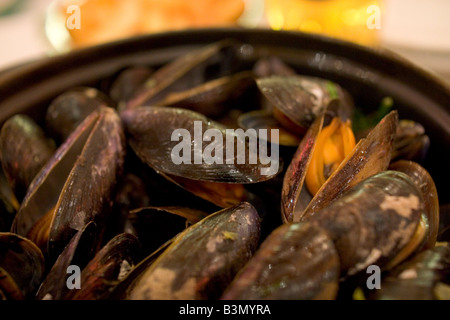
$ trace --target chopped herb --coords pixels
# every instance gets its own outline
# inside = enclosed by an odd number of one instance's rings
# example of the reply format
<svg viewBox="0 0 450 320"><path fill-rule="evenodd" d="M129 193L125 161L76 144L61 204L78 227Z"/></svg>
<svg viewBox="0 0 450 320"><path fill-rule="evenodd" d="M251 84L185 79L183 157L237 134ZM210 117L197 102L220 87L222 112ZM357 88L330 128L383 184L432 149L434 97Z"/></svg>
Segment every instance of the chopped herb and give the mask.
<svg viewBox="0 0 450 320"><path fill-rule="evenodd" d="M333 82L328 81L327 83L326 81L326 86L331 98L331 99L335 99L339 98L338 96L338 92L336 86Z"/></svg>
<svg viewBox="0 0 450 320"><path fill-rule="evenodd" d="M377 125L379 121L391 111L394 104L393 98L389 97L383 98L377 111L367 115L362 112L361 109L357 108L355 110L352 123L353 130L356 134L364 131L369 130Z"/></svg>

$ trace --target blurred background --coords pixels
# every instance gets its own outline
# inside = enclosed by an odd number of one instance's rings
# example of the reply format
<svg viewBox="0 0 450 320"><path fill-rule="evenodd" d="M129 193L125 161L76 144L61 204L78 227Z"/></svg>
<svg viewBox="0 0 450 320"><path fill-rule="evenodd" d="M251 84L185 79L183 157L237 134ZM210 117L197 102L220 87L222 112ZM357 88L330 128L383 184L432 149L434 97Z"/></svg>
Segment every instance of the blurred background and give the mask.
<svg viewBox="0 0 450 320"><path fill-rule="evenodd" d="M45 56L57 54L83 47L134 35L189 28L206 27L238 26L245 28L270 28L276 30L293 30L327 35L344 39L368 46L381 47L394 51L438 76L450 82L450 0L245 0L197 0L193 1L175 0L0 0L0 70Z"/></svg>

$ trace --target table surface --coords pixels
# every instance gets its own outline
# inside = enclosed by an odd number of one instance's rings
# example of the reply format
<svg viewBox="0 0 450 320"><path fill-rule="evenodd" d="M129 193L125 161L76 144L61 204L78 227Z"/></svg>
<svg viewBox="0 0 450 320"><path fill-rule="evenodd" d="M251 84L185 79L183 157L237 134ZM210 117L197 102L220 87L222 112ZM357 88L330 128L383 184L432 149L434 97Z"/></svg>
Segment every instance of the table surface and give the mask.
<svg viewBox="0 0 450 320"><path fill-rule="evenodd" d="M381 36L381 46L389 49L401 55L438 76L450 82L450 0L384 0L386 10L383 18L380 32ZM2 45L0 49L0 70L49 55L55 54L45 36L44 29L45 14L46 9L54 0L1 0L5 3L19 1L23 5L15 13L1 15L2 6L0 2L0 41ZM259 26L265 26L263 21Z"/></svg>

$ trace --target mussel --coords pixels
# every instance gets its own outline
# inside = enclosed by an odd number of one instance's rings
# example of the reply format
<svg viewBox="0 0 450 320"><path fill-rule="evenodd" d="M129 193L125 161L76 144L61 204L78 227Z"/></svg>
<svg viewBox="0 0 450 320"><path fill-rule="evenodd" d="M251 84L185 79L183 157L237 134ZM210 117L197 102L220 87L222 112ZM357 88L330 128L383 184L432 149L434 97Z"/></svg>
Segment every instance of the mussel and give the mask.
<svg viewBox="0 0 450 320"><path fill-rule="evenodd" d="M195 208L172 206L174 207L146 207L133 210L129 212L129 220L135 231L135 234L145 248L143 251L148 254L150 254L163 244L171 239L191 225L197 223L208 215L207 213Z"/></svg>
<svg viewBox="0 0 450 320"><path fill-rule="evenodd" d="M305 208L297 207L305 179L310 165L317 139L323 127L324 116L317 118L306 134L293 157L284 177L282 196L282 216L285 221L299 221L304 217L313 214L328 205L341 194L359 182L371 176L388 168L391 158L391 152L397 126L398 113L394 110L384 118L369 134L365 139L361 139L358 143L342 161L317 192ZM316 170L325 170L320 167Z"/></svg>
<svg viewBox="0 0 450 320"><path fill-rule="evenodd" d="M401 172L388 170L381 172L362 181L324 209L318 211L313 215L305 217L301 220L317 224L326 230L335 243L340 257L341 271L344 275L353 275L365 269L370 265L376 265L382 268L388 266L393 267L393 259L397 264L401 262L400 255L404 259L415 250L416 246L409 246L410 242L415 242L416 231L419 225L421 215L424 210L424 199L421 191L407 175Z"/></svg>
<svg viewBox="0 0 450 320"><path fill-rule="evenodd" d="M244 98L246 92L255 84L253 72L244 71L231 75L218 78L201 84L197 86L180 92L168 93L166 97L157 103L157 105L164 106L180 107L198 112L208 117L217 119L233 108L239 107L240 110L245 108L244 102L239 105L239 100Z"/></svg>
<svg viewBox="0 0 450 320"><path fill-rule="evenodd" d="M315 77L310 77L298 75L284 76L271 75L273 76L257 79L257 84L261 92L274 107L274 116L284 125L288 128L296 128L294 130L300 133L305 132L316 118L320 116L325 110L330 102L334 99L342 101L342 107L339 116L345 119L351 117L352 107L352 103L348 98L348 94L338 84L331 81Z"/></svg>
<svg viewBox="0 0 450 320"><path fill-rule="evenodd" d="M126 68L120 67L94 86L73 88L50 100L44 123L37 123L23 115L16 115L4 124L0 138L2 173L0 179L0 299L74 300L214 300L281 299L285 300L346 299L348 294L363 292L366 299L445 298L448 290L448 206L438 192L426 162L430 138L422 125L403 118L392 97L384 98L378 110L371 114L360 95L351 96L344 82L300 73L270 50L227 39L191 51L185 55L161 56L151 65L141 65L142 61L129 61ZM364 289L368 269L380 268L383 289L376 292Z"/></svg>
<svg viewBox="0 0 450 320"><path fill-rule="evenodd" d="M114 80L109 89L109 95L113 101L117 104L130 99L152 74L155 71L151 68L146 66L133 66L122 70L119 74Z"/></svg>
<svg viewBox="0 0 450 320"><path fill-rule="evenodd" d="M51 102L47 110L45 121L46 129L55 140L59 143L65 141L68 137L85 118L94 111L102 107L113 107L113 104L110 98L96 88L90 87L77 87L61 94Z"/></svg>
<svg viewBox="0 0 450 320"><path fill-rule="evenodd" d="M36 299L41 300L63 300L70 290L67 284L70 268L71 266L75 266L81 270L85 267L90 260L94 257L98 249L98 228L95 223L96 222L91 221L75 234L46 274L45 278L42 282L36 295Z"/></svg>
<svg viewBox="0 0 450 320"><path fill-rule="evenodd" d="M4 174L3 170L0 170L0 232L5 232L10 230L12 222L20 205L15 196Z"/></svg>
<svg viewBox="0 0 450 320"><path fill-rule="evenodd" d="M117 235L106 243L105 245L83 269L80 276L80 288L68 292L64 299L71 300L104 300L108 298L118 284L128 275L131 270L141 259L140 243L136 237L127 233L122 233Z"/></svg>
<svg viewBox="0 0 450 320"><path fill-rule="evenodd" d="M130 109L145 105L157 105L167 94L188 89L199 85L207 80L229 75L234 73L239 64L238 54L240 45L238 42L231 40L224 40L192 51L178 58L156 70L144 83L138 91L128 101L122 101L119 105L119 110Z"/></svg>
<svg viewBox="0 0 450 320"><path fill-rule="evenodd" d="M101 108L88 116L59 148L38 174L31 184L12 225L11 231L29 238L35 242L50 259L54 261L77 231L81 230L89 221L94 221L101 226L104 222L108 213L111 195L118 176L122 170L125 150L125 141L120 119L114 110L110 108Z"/></svg>
<svg viewBox="0 0 450 320"><path fill-rule="evenodd" d="M1 129L0 140L0 153L3 170L14 193L18 201L22 201L29 186L36 175L55 152L56 148L54 141L48 137L42 128L33 120L28 116L19 114L12 117L5 122Z"/></svg>
<svg viewBox="0 0 450 320"><path fill-rule="evenodd" d="M45 264L44 257L40 249L31 241L23 237L13 233L0 233L0 300L15 300L32 299L44 277L45 269Z"/></svg>
<svg viewBox="0 0 450 320"><path fill-rule="evenodd" d="M366 293L367 299L388 300L450 300L449 292L450 246L436 246L420 253L391 271L383 277L379 290L374 290Z"/></svg>
<svg viewBox="0 0 450 320"><path fill-rule="evenodd" d="M259 216L254 207L246 202L236 206L222 210L211 215L190 227L178 235L170 245L139 277L131 286L127 298L133 300L152 299L165 300L179 299L183 300L202 299L218 299L236 274L254 253L259 242L260 230Z"/></svg>
<svg viewBox="0 0 450 320"><path fill-rule="evenodd" d="M291 132L287 129L274 117L272 113L264 110L253 110L255 111L246 112L239 116L237 120L240 127L246 130L251 129L260 130L258 129L278 130L279 137L277 142L282 146L293 147L297 147L300 142L302 137ZM267 140L271 141L269 136Z"/></svg>
<svg viewBox="0 0 450 320"><path fill-rule="evenodd" d="M410 160L420 162L424 160L430 146L430 141L429 137L426 133L424 127L420 123L405 119L400 119L398 127L393 149L392 160Z"/></svg>
<svg viewBox="0 0 450 320"><path fill-rule="evenodd" d="M339 257L334 244L324 230L313 224L305 223L301 224L289 223L276 228L265 240L254 255L242 269L220 298L226 300L259 300L263 299L276 300L286 300L335 299L338 291L340 274Z"/></svg>
<svg viewBox="0 0 450 320"><path fill-rule="evenodd" d="M170 107L141 107L122 112L121 116L128 134L128 143L142 161L172 181L200 196L222 207L226 207L248 200L248 195L242 184L250 184L268 180L278 174L281 168L277 154L278 145L272 144L270 158L268 153L267 139L261 140L254 134L236 130L229 130L219 123L211 120L198 113L188 110Z"/></svg>

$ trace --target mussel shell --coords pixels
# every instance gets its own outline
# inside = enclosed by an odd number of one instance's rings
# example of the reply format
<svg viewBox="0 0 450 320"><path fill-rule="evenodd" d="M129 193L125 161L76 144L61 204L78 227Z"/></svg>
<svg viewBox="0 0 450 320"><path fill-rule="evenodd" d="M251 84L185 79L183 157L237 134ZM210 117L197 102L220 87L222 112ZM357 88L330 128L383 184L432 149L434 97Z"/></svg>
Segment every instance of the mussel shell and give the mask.
<svg viewBox="0 0 450 320"><path fill-rule="evenodd" d="M423 214L426 216L427 232L421 246L417 250L429 249L435 246L439 229L439 220L440 216L439 207L439 202L437 190L434 181L428 171L416 162L404 160L400 160L393 163L389 166L389 170L394 170L402 172L408 175L420 190L421 190L424 202L424 210Z"/></svg>
<svg viewBox="0 0 450 320"><path fill-rule="evenodd" d="M0 233L0 294L6 298L21 299L32 299L42 280L45 272L45 264L44 257L40 249L32 242L25 238L13 233ZM20 293L16 290L19 289Z"/></svg>
<svg viewBox="0 0 450 320"><path fill-rule="evenodd" d="M398 126L396 138L394 142L394 145L392 157L392 161L399 160L410 160L420 162L424 160L430 146L430 140L423 127L420 123L405 119L401 119Z"/></svg>
<svg viewBox="0 0 450 320"><path fill-rule="evenodd" d="M175 59L154 72L150 77L129 101L125 104L119 106L119 110L130 109L145 105L152 105L156 102L162 100L167 94L188 89L201 84L210 79L233 74L239 64L237 55L240 44L231 40L224 40L192 51Z"/></svg>
<svg viewBox="0 0 450 320"><path fill-rule="evenodd" d="M248 71L244 71L228 76L222 77L203 83L200 85L183 91L168 93L166 97L159 101L154 102L155 105L165 106L169 106L188 109L205 115L206 117L217 118L223 115L232 108L238 108L239 100L253 86L255 86L254 75Z"/></svg>
<svg viewBox="0 0 450 320"><path fill-rule="evenodd" d="M424 208L422 193L405 173L394 171L383 171L361 182L352 188L329 206L304 219L304 221L315 223L326 230L335 244L340 257L341 271L344 276L355 274L365 269L370 265L374 264L382 268L395 257L409 242L413 236L417 227Z"/></svg>
<svg viewBox="0 0 450 320"><path fill-rule="evenodd" d="M114 80L109 91L109 96L119 105L121 102L129 100L139 89L151 75L154 71L150 68L146 66L133 66L122 70Z"/></svg>
<svg viewBox="0 0 450 320"><path fill-rule="evenodd" d="M55 144L52 140L48 138L40 126L32 119L25 115L18 114L8 119L2 127L0 137L0 154L2 166L9 183L18 200L21 201L25 195L28 188L34 178L41 169L54 153L56 149Z"/></svg>
<svg viewBox="0 0 450 320"><path fill-rule="evenodd" d="M281 208L282 218L284 222L299 221L304 209L304 208L299 201L308 167L311 160L315 145L319 134L322 129L324 120L324 116L322 115L316 119L310 127L305 135L302 139L284 175L281 202Z"/></svg>
<svg viewBox="0 0 450 320"><path fill-rule="evenodd" d="M134 266L141 260L141 248L140 243L136 237L130 234L123 233L117 235L108 242L93 258L82 271L80 281L82 287L78 290L71 290L65 297L65 299L72 300L103 300L107 299L119 282L123 280Z"/></svg>
<svg viewBox="0 0 450 320"><path fill-rule="evenodd" d="M68 294L69 290L67 285L68 267L72 265L76 265L82 270L94 256L97 250L98 244L98 239L97 228L94 222L91 221L82 229L76 233L64 249L46 276L39 289L36 295L36 299L49 300L61 300Z"/></svg>
<svg viewBox="0 0 450 320"><path fill-rule="evenodd" d="M48 107L45 119L46 128L51 135L60 143L66 140L75 129L88 115L102 107L113 107L113 104L110 98L97 89L92 87L77 87L61 94L54 99Z"/></svg>
<svg viewBox="0 0 450 320"><path fill-rule="evenodd" d="M157 207L166 207L173 206L194 208L204 212L214 212L220 210L218 206L208 200L203 199L192 192L182 187L181 184L174 183L174 180L163 174L156 171L145 163L141 161L131 148L129 148L125 162L125 175L131 174L139 177L140 182L136 184L134 182L130 187L135 188L127 190L128 196L122 197L123 195L116 193L116 204L124 214L128 217L128 213L132 210L150 206ZM123 185L119 182L118 189L119 193L122 189ZM191 183L196 181L186 179ZM214 196L214 192L209 194Z"/></svg>
<svg viewBox="0 0 450 320"><path fill-rule="evenodd" d="M25 198L13 222L11 231L26 236L37 221L53 208L55 209L50 228L48 242L44 252L48 252L50 259L54 261L77 231L81 230L88 222L93 220L100 226L104 225L104 221L109 213L110 197L118 176L121 172L123 165L125 149L125 139L120 119L114 110L110 108L101 108L87 117L57 151L33 181Z"/></svg>
<svg viewBox="0 0 450 320"><path fill-rule="evenodd" d="M172 175L161 174L170 181L197 196L212 203L213 204L221 208L225 208L236 205L244 201L248 201L251 196L243 184L226 183L205 181L194 180Z"/></svg>
<svg viewBox="0 0 450 320"><path fill-rule="evenodd" d="M368 299L389 300L440 300L438 299L448 300L450 296L440 297L438 289L439 284L447 287L447 291L450 284L449 276L450 264L450 246L438 246L422 252L418 254L388 273L381 281L380 289L368 293Z"/></svg>
<svg viewBox="0 0 450 320"><path fill-rule="evenodd" d="M222 300L259 300L263 299L278 300L286 300L335 299L338 291L340 274L339 257L334 244L324 230L314 224L302 223L289 223L276 228L264 241L254 255L238 274L222 296Z"/></svg>
<svg viewBox="0 0 450 320"><path fill-rule="evenodd" d="M142 178L131 172L127 172L122 175L117 183L114 195L114 203L110 214L108 218L108 223L106 227L106 231L105 238L111 238L120 233L128 233L136 235L136 231L130 220L130 216L129 215L130 211L140 208L150 206L150 197L145 183ZM125 170L127 170L126 165L129 158L125 160Z"/></svg>
<svg viewBox="0 0 450 320"><path fill-rule="evenodd" d="M296 75L294 76L273 76L257 79L257 85L262 93L273 105L276 109L280 111L292 121L301 128L307 129L313 122L316 118L322 114L332 99L345 100L345 95L343 89L337 84L321 78Z"/></svg>
<svg viewBox="0 0 450 320"><path fill-rule="evenodd" d="M267 111L263 110L255 110L248 112L244 113L238 117L238 123L240 127L246 130L249 129L254 129L258 131L260 129L264 129L271 130L276 129L279 133L279 137L278 142L281 146L292 147L296 147L300 144L301 136L292 133L283 127L273 115L273 114ZM267 140L272 142L269 136Z"/></svg>
<svg viewBox="0 0 450 320"><path fill-rule="evenodd" d="M189 110L169 107L142 107L121 112L121 116L128 134L128 142L137 155L146 163L157 171L166 174L194 180L229 183L255 183L267 180L278 174L281 169L278 158L271 156L270 166L263 164L259 155L249 147L249 143L245 141L245 136L234 132L230 134L224 126L207 118L200 114ZM202 156L207 148L211 148L211 145L218 145L223 154L218 156L221 163L214 162L208 165L202 157L201 163L195 163L196 152L191 158L191 163L185 163L175 164L172 158L172 151L181 143L189 146L189 156L193 148L198 148L198 153ZM248 160L250 156L241 164L238 158L238 152L234 151L232 159L227 159L227 140L234 141L235 151L238 145L244 145L245 157L251 153L256 157L256 164L250 164ZM216 129L222 136L222 147L217 140L211 143L203 142L204 133L210 129ZM180 141L173 141L173 135L180 129L184 130L186 137L180 136L175 139L184 138ZM196 137L195 123L201 123L200 142ZM268 170L266 174L262 171Z"/></svg>
<svg viewBox="0 0 450 320"><path fill-rule="evenodd" d="M140 261L136 266L132 268L129 272L113 289L111 293L108 298L110 300L126 300L133 288L135 283L145 274L145 270L149 268L164 251L174 242L175 238L172 238L166 242L153 252Z"/></svg>
<svg viewBox="0 0 450 320"><path fill-rule="evenodd" d="M0 170L0 232L6 232L10 230L12 222L20 205L19 204L9 185L5 176L3 170Z"/></svg>
<svg viewBox="0 0 450 320"><path fill-rule="evenodd" d="M237 273L250 258L256 249L259 241L260 231L259 217L254 207L247 203L243 204L217 212L211 215L190 227L176 237L173 242L164 252L139 278L133 285L127 298L133 300L152 299L167 300L218 299Z"/></svg>
<svg viewBox="0 0 450 320"><path fill-rule="evenodd" d="M387 169L390 163L392 151L398 120L398 115L397 111L392 111L381 120L378 124L368 135L365 139L361 139L350 154L344 159L336 170L327 180L322 186L303 212L299 219L313 215L318 211L326 207L346 191L365 179Z"/></svg>
<svg viewBox="0 0 450 320"><path fill-rule="evenodd" d="M12 277L4 268L0 267L0 301L3 300L23 300L25 299L21 290L18 286L14 279Z"/></svg>
<svg viewBox="0 0 450 320"><path fill-rule="evenodd" d="M133 210L129 213L129 219L136 231L136 235L140 242L142 243L145 253L150 254L163 244L171 239L191 225L196 223L206 217L208 214L200 210L186 207L146 207Z"/></svg>

